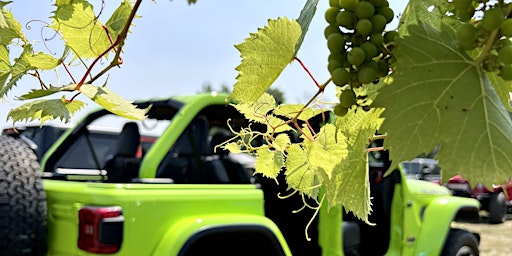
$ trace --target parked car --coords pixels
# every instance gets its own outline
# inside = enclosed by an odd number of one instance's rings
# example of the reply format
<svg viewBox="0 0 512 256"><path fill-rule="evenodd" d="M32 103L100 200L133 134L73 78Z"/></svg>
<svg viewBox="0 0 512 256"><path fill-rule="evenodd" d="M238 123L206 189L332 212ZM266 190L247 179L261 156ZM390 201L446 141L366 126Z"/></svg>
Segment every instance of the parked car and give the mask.
<svg viewBox="0 0 512 256"><path fill-rule="evenodd" d="M23 140L35 153L40 162L43 156L48 150L59 138L63 133L72 127L72 126L55 123L41 125L34 125L18 126L14 128L4 128L1 134L8 135ZM88 143L93 144L100 148L102 152L106 152L103 156L110 154L115 150L115 146L118 140L120 129L117 129L105 126L89 126L87 136L84 135L76 147L75 150L79 151L88 149ZM156 139L156 137L146 134L141 134L140 139L140 144L137 150L136 154L139 158L146 152L147 152ZM75 159L69 160L79 165L80 163L80 155L74 153L69 155L76 156Z"/></svg>
<svg viewBox="0 0 512 256"><path fill-rule="evenodd" d="M399 168L401 169L407 179L412 179L429 181L435 183L440 184L441 180L441 170L438 164L437 160L429 158L416 158L410 161L406 161L399 164Z"/></svg>
<svg viewBox="0 0 512 256"><path fill-rule="evenodd" d="M468 197L477 199L482 204L482 209L488 212L488 218L491 223L504 223L507 219L507 213L511 212L512 208L512 177L507 183L500 185L493 185L492 188L488 188L479 182L473 187L471 185L469 181L460 175L456 175L448 180L444 185L449 189L450 189L455 196Z"/></svg>
<svg viewBox="0 0 512 256"><path fill-rule="evenodd" d="M151 107L144 122L110 121L116 117L106 110L98 110L86 116L74 127L65 131L43 156L40 165L33 151L20 138L0 135L0 187L9 188L0 190L0 211L13 214L0 214L0 255L178 255L182 256L195 255L320 255L329 253L351 255L478 255L479 235L468 231L451 227L451 222L478 218L479 202L470 198L454 197L447 188L425 181L407 179L399 169L384 177L387 163L386 154L372 153L372 159L378 159L380 164L370 165L368 174L372 207L369 224L337 207L329 212L323 208L318 214L310 208L294 212L304 206L304 198L297 194L281 200L277 195L289 192L282 175L278 177L278 182L253 174L253 170L227 156L225 152L211 150L223 139L215 140L212 132L227 129L228 122L235 131L250 124L232 105L226 104L227 95L205 94L135 102L141 108ZM92 124L105 119L111 124L119 126L117 140L107 149L100 143L91 143L89 135ZM156 139L144 153L136 155L141 143L140 135L143 130L152 130ZM251 129L265 131L266 127L253 123ZM340 230L341 237L331 237L331 230ZM320 127L321 123L311 121L310 127ZM306 226L311 240L306 240Z"/></svg>

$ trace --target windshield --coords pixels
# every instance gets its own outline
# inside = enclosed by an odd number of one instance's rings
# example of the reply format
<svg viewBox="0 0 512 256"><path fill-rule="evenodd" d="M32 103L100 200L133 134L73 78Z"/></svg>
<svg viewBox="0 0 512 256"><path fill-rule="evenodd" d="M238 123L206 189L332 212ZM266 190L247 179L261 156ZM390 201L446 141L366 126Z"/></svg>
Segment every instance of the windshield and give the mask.
<svg viewBox="0 0 512 256"><path fill-rule="evenodd" d="M430 162L416 161L412 161L410 162L403 162L402 164L402 168L405 174L422 174L426 173L433 174L440 174L440 171L441 172L439 167L435 161Z"/></svg>

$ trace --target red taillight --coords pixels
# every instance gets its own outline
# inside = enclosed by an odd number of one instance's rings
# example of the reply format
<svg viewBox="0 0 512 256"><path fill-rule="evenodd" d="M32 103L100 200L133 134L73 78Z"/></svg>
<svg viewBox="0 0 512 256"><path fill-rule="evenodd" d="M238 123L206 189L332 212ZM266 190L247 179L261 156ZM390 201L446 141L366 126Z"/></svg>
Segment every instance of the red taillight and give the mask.
<svg viewBox="0 0 512 256"><path fill-rule="evenodd" d="M124 218L121 207L117 206L107 207L86 206L79 209L79 226L78 247L83 250L94 253L108 254L118 252L121 246L123 238L123 232Z"/></svg>

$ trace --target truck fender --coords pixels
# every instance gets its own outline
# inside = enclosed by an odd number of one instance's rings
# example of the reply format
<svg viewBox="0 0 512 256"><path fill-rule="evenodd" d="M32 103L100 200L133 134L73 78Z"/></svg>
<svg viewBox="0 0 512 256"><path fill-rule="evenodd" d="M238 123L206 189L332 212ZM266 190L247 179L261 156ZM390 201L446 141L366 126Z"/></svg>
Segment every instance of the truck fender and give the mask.
<svg viewBox="0 0 512 256"><path fill-rule="evenodd" d="M172 224L164 233L160 240L157 244L152 254L156 256L161 255L181 255L182 248L186 247L198 236L202 233L212 230L222 228L227 228L250 227L268 231L275 235L276 241L276 245L283 251L284 255L292 255L278 227L270 220L262 216L255 215L227 214L220 215L194 216L181 219L181 220Z"/></svg>
<svg viewBox="0 0 512 256"><path fill-rule="evenodd" d="M437 198L430 202L422 213L422 227L417 237L414 255L440 255L450 229L452 221L459 217L470 218L479 218L478 212L480 208L480 203L476 200L469 198L447 196Z"/></svg>

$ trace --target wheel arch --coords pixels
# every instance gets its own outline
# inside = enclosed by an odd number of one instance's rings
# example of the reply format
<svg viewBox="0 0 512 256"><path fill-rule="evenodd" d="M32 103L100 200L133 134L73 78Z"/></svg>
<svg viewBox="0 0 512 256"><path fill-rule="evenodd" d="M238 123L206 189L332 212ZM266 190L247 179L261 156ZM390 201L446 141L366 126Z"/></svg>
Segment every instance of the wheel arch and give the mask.
<svg viewBox="0 0 512 256"><path fill-rule="evenodd" d="M479 217L478 213L480 208L480 204L476 199L449 196L446 197L439 197L430 202L423 212L422 219L422 227L416 239L415 255L439 255L442 250L450 229L452 221L459 220L478 219Z"/></svg>
<svg viewBox="0 0 512 256"><path fill-rule="evenodd" d="M154 251L153 255L181 255L179 256L191 255L190 252L197 251L199 247L209 243L214 240L225 242L224 246L236 243L236 239L242 240L249 238L256 238L261 240L272 246L274 251L281 252L276 255L292 255L281 233L275 224L265 217L254 215L234 215L200 216L187 217L171 225L160 239ZM205 248L200 248L201 252ZM228 238L234 238L233 240Z"/></svg>

